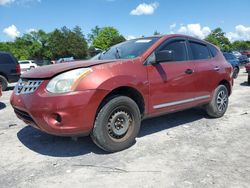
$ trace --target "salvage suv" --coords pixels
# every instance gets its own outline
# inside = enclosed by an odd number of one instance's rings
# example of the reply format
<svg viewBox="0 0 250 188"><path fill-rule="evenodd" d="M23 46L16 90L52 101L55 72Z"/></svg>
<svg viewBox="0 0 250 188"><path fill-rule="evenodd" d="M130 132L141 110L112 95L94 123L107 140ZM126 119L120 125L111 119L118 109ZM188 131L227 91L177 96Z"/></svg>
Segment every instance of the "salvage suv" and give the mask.
<svg viewBox="0 0 250 188"><path fill-rule="evenodd" d="M112 47L95 58L88 61L78 61L47 66L34 69L22 75L14 90L10 100L16 115L26 123L49 134L64 136L76 136L91 135L93 141L101 148L110 152L120 151L132 145L140 129L141 120L147 118L198 106L203 106L209 116L216 118L222 117L228 108L228 98L232 91L233 77L233 68L226 60L218 48L204 41L183 35L163 35L136 39L123 42Z"/></svg>

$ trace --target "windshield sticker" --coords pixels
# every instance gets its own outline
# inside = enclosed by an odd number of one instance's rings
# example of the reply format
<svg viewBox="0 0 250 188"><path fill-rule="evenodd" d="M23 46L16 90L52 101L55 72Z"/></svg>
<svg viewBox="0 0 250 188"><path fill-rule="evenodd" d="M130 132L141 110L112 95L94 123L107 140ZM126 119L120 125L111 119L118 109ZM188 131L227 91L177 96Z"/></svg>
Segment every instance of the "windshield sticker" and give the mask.
<svg viewBox="0 0 250 188"><path fill-rule="evenodd" d="M151 42L151 39L143 39L135 41L135 43L147 43Z"/></svg>

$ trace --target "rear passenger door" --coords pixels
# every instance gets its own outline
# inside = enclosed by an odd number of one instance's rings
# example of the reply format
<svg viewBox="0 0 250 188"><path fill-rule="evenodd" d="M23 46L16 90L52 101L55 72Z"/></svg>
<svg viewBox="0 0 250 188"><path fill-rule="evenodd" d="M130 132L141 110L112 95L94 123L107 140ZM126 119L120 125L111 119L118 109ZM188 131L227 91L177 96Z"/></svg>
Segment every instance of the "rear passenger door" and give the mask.
<svg viewBox="0 0 250 188"><path fill-rule="evenodd" d="M215 83L218 79L218 73L220 69L219 65L211 53L207 44L202 42L202 41L197 40L189 39L189 44L188 46L190 54L190 58L194 64L194 70L195 82L194 82L196 89L197 95L206 98L211 97L211 93L213 92L214 88L217 83Z"/></svg>
<svg viewBox="0 0 250 188"><path fill-rule="evenodd" d="M186 42L186 38L179 38L174 38L168 39L159 46L152 55L148 58L147 62L155 62L155 53L167 50L173 52L174 56L173 61L162 62L156 64L152 63L148 63L147 68L148 73L149 89L149 108L150 113L158 113L170 111L187 107L192 105L192 100L195 95L195 91L196 89L194 83L193 71L194 67L193 63L189 61L188 52Z"/></svg>

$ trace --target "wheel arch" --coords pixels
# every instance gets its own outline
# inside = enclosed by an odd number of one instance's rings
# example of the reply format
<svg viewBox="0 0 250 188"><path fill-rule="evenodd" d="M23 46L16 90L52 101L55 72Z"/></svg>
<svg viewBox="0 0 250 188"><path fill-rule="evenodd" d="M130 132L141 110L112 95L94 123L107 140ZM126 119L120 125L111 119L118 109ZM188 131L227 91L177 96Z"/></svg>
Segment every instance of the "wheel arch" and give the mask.
<svg viewBox="0 0 250 188"><path fill-rule="evenodd" d="M226 80L221 80L218 85L219 87L219 85L223 85L227 88L228 92L229 97L230 96L232 92L232 89L230 83Z"/></svg>
<svg viewBox="0 0 250 188"><path fill-rule="evenodd" d="M98 108L97 113L108 101L117 96L126 96L130 98L135 101L139 108L140 112L142 116L145 114L145 101L143 95L136 89L130 86L120 86L110 91L103 99Z"/></svg>

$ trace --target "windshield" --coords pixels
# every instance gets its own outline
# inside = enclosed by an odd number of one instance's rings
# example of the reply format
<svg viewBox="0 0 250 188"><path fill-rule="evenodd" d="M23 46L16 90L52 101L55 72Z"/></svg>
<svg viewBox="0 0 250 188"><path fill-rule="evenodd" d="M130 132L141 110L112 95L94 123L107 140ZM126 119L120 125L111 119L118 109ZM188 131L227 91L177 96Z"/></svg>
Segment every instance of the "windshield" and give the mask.
<svg viewBox="0 0 250 188"><path fill-rule="evenodd" d="M137 57L141 55L150 47L160 38L158 37L151 37L149 38L145 38L129 40L118 44L113 46L106 51L103 52L99 54L92 58L92 60L97 59L101 60L120 59L132 59Z"/></svg>

